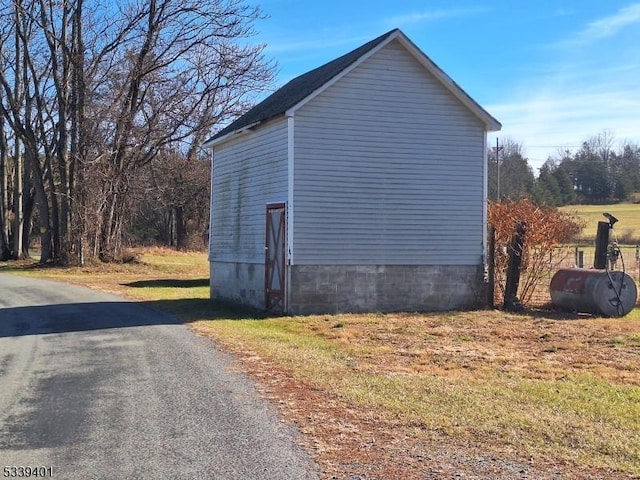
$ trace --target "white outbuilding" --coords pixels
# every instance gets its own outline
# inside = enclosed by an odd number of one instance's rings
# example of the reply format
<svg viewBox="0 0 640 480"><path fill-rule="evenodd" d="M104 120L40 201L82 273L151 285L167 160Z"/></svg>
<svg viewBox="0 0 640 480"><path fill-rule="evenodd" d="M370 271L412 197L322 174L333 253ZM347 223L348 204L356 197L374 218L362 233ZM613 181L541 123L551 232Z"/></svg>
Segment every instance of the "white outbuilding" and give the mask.
<svg viewBox="0 0 640 480"><path fill-rule="evenodd" d="M446 310L472 307L481 302L486 244L487 194L487 132L501 129L500 123L482 108L397 28L336 59L289 82L206 142L213 152L210 240L211 296L279 312L293 314L341 312Z"/></svg>

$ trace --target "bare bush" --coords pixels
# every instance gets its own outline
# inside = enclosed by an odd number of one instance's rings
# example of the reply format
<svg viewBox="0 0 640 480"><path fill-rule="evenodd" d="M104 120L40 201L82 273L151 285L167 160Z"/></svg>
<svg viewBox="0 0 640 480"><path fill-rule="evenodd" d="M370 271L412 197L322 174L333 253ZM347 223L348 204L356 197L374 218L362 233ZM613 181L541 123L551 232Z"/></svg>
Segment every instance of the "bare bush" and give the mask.
<svg viewBox="0 0 640 480"><path fill-rule="evenodd" d="M489 224L495 228L495 251L494 256L496 293L502 298L504 294L510 245L518 222L525 223L525 232L520 285L518 295L523 305L529 304L536 289L550 280L553 270L564 260L568 250L554 248L568 242L580 232L584 225L583 221L574 215L549 207L539 206L527 198L517 201L507 199L500 202L490 202L488 212Z"/></svg>

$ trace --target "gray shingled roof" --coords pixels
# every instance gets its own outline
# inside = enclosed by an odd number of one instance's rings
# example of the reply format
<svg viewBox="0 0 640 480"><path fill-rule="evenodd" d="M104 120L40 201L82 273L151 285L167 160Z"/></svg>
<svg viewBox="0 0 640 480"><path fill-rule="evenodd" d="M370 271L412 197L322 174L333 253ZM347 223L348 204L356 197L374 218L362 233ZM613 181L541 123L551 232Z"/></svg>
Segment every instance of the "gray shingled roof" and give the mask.
<svg viewBox="0 0 640 480"><path fill-rule="evenodd" d="M368 52L373 49L398 30L395 29L326 64L293 79L232 123L213 136L207 143L235 131L256 123L264 121L284 113L325 84Z"/></svg>

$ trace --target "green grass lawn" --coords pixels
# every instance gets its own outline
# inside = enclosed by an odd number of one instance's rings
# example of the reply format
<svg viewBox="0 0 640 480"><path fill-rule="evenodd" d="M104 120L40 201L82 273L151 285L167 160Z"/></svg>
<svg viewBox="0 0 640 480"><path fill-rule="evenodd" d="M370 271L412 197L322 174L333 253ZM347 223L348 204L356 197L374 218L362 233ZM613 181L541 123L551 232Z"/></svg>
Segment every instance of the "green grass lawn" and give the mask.
<svg viewBox="0 0 640 480"><path fill-rule="evenodd" d="M586 221L586 226L580 234L579 239L586 241L594 241L596 234L598 221L608 221L602 214L607 212L618 218L619 222L615 226L615 231L620 243L631 244L640 244L640 204L624 203L619 204L601 205L571 205L559 208L560 210L571 213L575 213Z"/></svg>

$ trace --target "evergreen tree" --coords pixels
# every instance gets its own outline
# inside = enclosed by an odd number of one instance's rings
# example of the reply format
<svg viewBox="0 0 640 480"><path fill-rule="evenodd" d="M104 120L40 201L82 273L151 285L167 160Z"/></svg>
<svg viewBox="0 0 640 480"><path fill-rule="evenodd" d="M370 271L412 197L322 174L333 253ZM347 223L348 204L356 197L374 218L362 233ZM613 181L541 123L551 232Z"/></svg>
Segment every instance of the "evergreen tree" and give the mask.
<svg viewBox="0 0 640 480"><path fill-rule="evenodd" d="M566 168L562 164L553 171L552 175L556 180L561 196L560 205L568 205L576 202L576 194L574 188L574 183Z"/></svg>
<svg viewBox="0 0 640 480"><path fill-rule="evenodd" d="M549 160L541 167L539 175L535 182L533 193L533 197L536 202L542 205L553 206L558 206L562 204L562 194L557 180L553 174L554 164Z"/></svg>
<svg viewBox="0 0 640 480"><path fill-rule="evenodd" d="M609 158L596 151L592 144L588 142L584 142L581 148L575 155L574 159L576 166L575 170L576 178L576 183L575 185L580 201L584 203L600 203L605 201L610 198L611 192L611 183L608 169L607 167Z"/></svg>
<svg viewBox="0 0 640 480"><path fill-rule="evenodd" d="M506 139L499 154L499 194L500 198L509 198L516 200L532 195L535 179L533 171L523 153L523 149L522 145L510 139ZM489 154L489 159L493 158L489 166L489 196L494 199L498 197L497 186L497 172L498 170L495 159L496 152L492 150Z"/></svg>

